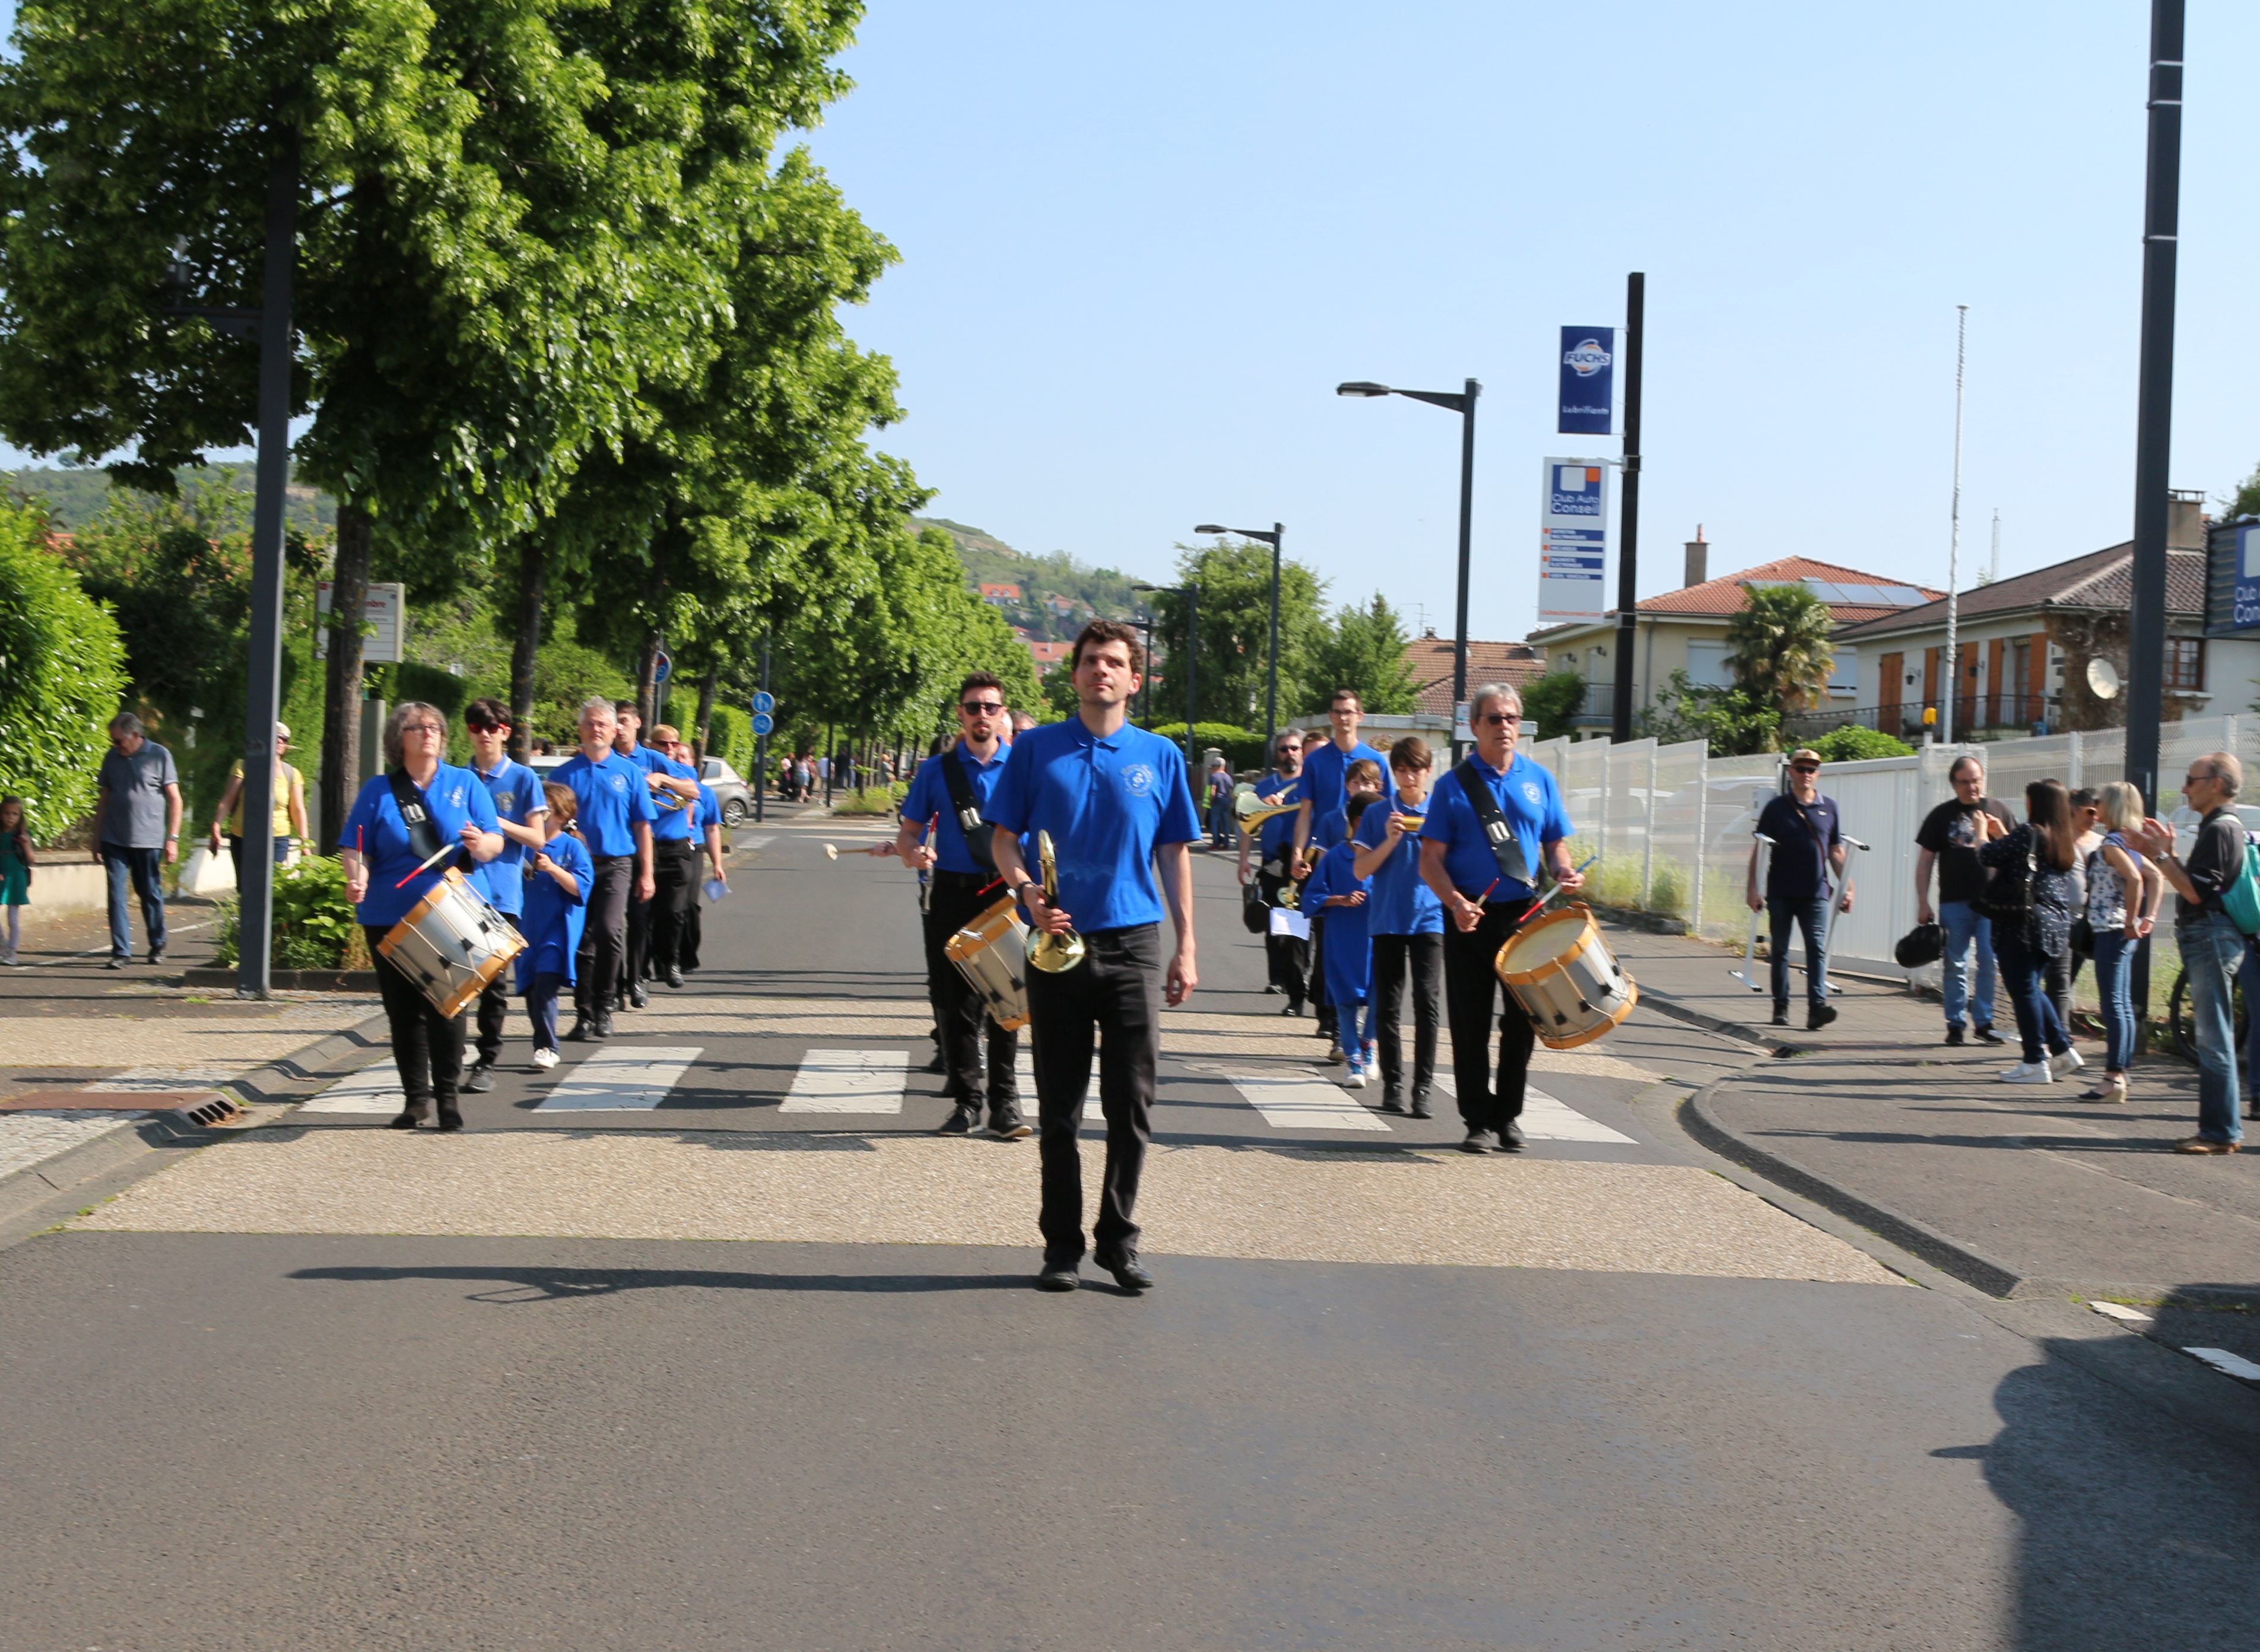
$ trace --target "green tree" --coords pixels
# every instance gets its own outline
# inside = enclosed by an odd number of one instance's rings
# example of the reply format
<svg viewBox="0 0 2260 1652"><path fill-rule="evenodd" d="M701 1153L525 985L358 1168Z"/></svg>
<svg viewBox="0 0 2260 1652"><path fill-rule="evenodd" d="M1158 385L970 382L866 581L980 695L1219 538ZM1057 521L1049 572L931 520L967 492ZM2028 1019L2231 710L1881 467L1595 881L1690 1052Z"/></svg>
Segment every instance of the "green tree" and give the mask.
<svg viewBox="0 0 2260 1652"><path fill-rule="evenodd" d="M1041 722L1063 721L1079 713L1079 701L1072 679L1071 660L1061 658L1044 673L1040 684L1045 710L1031 709Z"/></svg>
<svg viewBox="0 0 2260 1652"><path fill-rule="evenodd" d="M2260 467L2256 467L2253 472L2242 482L2225 511L2224 519L2233 521L2260 515Z"/></svg>
<svg viewBox="0 0 2260 1652"><path fill-rule="evenodd" d="M1800 711L1822 697L1834 670L1833 613L1819 597L1802 585L1756 586L1746 592L1746 606L1728 621L1727 663L1737 684L1786 715Z"/></svg>
<svg viewBox="0 0 2260 1652"><path fill-rule="evenodd" d="M1526 731L1529 738L1542 740L1565 736L1573 732L1570 719L1583 709L1587 690L1587 680L1573 671L1564 669L1549 673L1521 690L1524 713L1530 726Z"/></svg>
<svg viewBox="0 0 2260 1652"><path fill-rule="evenodd" d="M1674 669L1663 693L1640 715L1640 733L1667 744L1699 740L1707 742L1710 754L1720 758L1777 750L1781 717L1779 707L1740 684L1716 687L1693 685L1684 669Z"/></svg>
<svg viewBox="0 0 2260 1652"><path fill-rule="evenodd" d="M1357 690L1366 712L1403 716L1415 711L1420 682L1408 659L1409 639L1399 617L1378 591L1366 606L1348 605L1339 611L1316 640L1312 671L1323 694L1342 688Z"/></svg>
<svg viewBox="0 0 2260 1652"><path fill-rule="evenodd" d="M1253 727L1262 721L1268 688L1271 553L1266 546L1221 540L1198 547L1180 545L1175 585L1196 589L1199 635L1194 676L1197 722L1219 722ZM1306 565L1284 558L1280 575L1279 713L1287 721L1334 684L1320 681L1319 652L1327 628L1320 604L1326 586ZM1150 592L1156 650L1165 665L1185 658L1187 604L1183 597L1165 592ZM1177 692L1169 709L1181 719L1182 694Z"/></svg>
<svg viewBox="0 0 2260 1652"><path fill-rule="evenodd" d="M126 684L123 644L115 620L82 591L76 578L47 547L45 519L35 509L0 502L0 794L21 795L25 799L27 824L35 839L52 839L92 809L97 772L106 746L105 723L118 711Z"/></svg>

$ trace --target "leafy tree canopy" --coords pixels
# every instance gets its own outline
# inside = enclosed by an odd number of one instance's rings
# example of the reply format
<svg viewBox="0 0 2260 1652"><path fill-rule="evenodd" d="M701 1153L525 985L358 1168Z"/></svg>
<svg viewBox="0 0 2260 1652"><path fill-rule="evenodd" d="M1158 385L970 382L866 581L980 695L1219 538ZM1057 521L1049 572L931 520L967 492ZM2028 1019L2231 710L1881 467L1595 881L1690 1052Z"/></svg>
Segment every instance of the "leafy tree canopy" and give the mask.
<svg viewBox="0 0 2260 1652"><path fill-rule="evenodd" d="M1655 703L1641 713L1641 733L1667 744L1698 740L1707 741L1711 756L1720 757L1750 754L1779 749L1780 709L1741 684L1720 687L1693 685L1684 669L1675 670Z"/></svg>
<svg viewBox="0 0 2260 1652"><path fill-rule="evenodd" d="M1824 696L1834 667L1833 613L1817 595L1802 585L1756 586L1747 592L1746 606L1727 622L1727 665L1739 686L1786 714L1804 709Z"/></svg>
<svg viewBox="0 0 2260 1652"><path fill-rule="evenodd" d="M97 772L106 746L105 722L118 711L125 686L124 648L115 620L82 591L75 576L47 549L46 523L36 509L0 502L0 793L25 798L27 824L35 839L51 839L93 808Z"/></svg>
<svg viewBox="0 0 2260 1652"><path fill-rule="evenodd" d="M1196 589L1199 633L1194 681L1197 720L1253 726L1262 721L1268 685L1272 553L1266 545L1222 539L1198 547L1180 545L1175 585ZM1284 719L1334 684L1320 681L1320 647L1329 630L1320 605L1326 584L1305 565L1287 557L1281 565L1278 709ZM1144 594L1153 605L1156 650L1167 663L1184 659L1188 605L1183 597L1159 591Z"/></svg>
<svg viewBox="0 0 2260 1652"><path fill-rule="evenodd" d="M1410 639L1398 615L1377 591L1365 606L1349 605L1341 609L1315 640L1312 670L1324 695L1346 687L1356 691L1367 713L1407 715L1416 709L1420 683L1407 656Z"/></svg>
<svg viewBox="0 0 2260 1652"><path fill-rule="evenodd" d="M1587 687L1586 679L1574 671L1565 669L1551 672L1521 690L1524 713L1533 726L1527 731L1530 739L1543 740L1566 736L1573 733L1570 719L1583 708Z"/></svg>

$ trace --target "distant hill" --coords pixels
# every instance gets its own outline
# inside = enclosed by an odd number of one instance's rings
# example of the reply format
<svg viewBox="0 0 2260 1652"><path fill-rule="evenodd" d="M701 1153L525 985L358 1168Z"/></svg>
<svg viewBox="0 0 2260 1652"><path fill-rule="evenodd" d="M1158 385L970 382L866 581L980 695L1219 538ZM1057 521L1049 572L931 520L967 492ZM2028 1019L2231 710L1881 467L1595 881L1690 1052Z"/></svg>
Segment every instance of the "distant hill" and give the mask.
<svg viewBox="0 0 2260 1652"><path fill-rule="evenodd" d="M99 515L107 501L120 491L100 468L28 468L19 471L0 473L0 490L44 500L54 526L66 529L83 527ZM256 465L218 463L202 468L183 468L175 473L184 497L201 485L217 484L241 495L240 509L248 522L256 476ZM286 521L308 535L336 527L335 500L309 485L294 482L286 488Z"/></svg>
<svg viewBox="0 0 2260 1652"><path fill-rule="evenodd" d="M912 519L916 527L937 527L948 533L955 543L971 586L1017 587L1018 597L998 601L1007 619L1038 640L1070 640L1084 622L1091 617L1129 618L1140 608L1130 576L1115 569L1090 567L1061 550L1040 558L1021 553L980 529L944 518L919 518Z"/></svg>

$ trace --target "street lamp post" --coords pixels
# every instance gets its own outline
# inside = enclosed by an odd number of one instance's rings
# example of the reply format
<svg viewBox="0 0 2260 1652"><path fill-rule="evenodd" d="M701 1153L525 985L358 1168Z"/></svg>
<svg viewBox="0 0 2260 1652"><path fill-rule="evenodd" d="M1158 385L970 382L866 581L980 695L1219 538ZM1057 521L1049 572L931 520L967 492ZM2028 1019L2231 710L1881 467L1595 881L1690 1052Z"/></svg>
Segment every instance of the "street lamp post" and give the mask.
<svg viewBox="0 0 2260 1652"><path fill-rule="evenodd" d="M1158 595L1181 596L1186 600L1187 649L1185 666L1186 704L1184 733L1189 788L1193 784L1193 769L1198 760L1195 747L1194 721L1198 624L1197 587L1166 587L1141 583L1133 585L1134 590ZM1148 669L1152 663L1149 651Z"/></svg>
<svg viewBox="0 0 2260 1652"><path fill-rule="evenodd" d="M1153 620L1149 613L1145 617L1129 621L1144 633L1144 648L1150 667L1153 653ZM1151 685L1152 675L1149 668L1141 684L1140 717L1150 720L1151 713ZM1133 587L1141 590L1149 589L1146 587Z"/></svg>
<svg viewBox="0 0 2260 1652"><path fill-rule="evenodd" d="M299 141L295 129L278 129L267 189L261 303L258 310L204 306L186 302L193 277L183 247L176 250L166 282L176 297L164 312L204 318L219 331L259 343L256 476L252 544L251 619L244 746L242 880L239 889L239 998L266 999L271 990L273 833L275 730L281 693L282 614L284 589L283 526L289 463L293 284Z"/></svg>
<svg viewBox="0 0 2260 1652"><path fill-rule="evenodd" d="M1468 378L1462 392L1434 392L1399 389L1371 382L1347 382L1337 386L1338 396L1370 398L1398 395L1458 412L1463 416L1461 480L1459 506L1457 585L1455 610L1452 757L1455 765L1463 754L1463 743L1457 739L1458 719L1468 690L1469 618L1475 418L1481 386L1477 380Z"/></svg>
<svg viewBox="0 0 2260 1652"><path fill-rule="evenodd" d="M1281 546L1284 536L1284 525L1276 521L1271 530L1237 530L1213 524L1198 525L1196 533L1219 535L1228 533L1269 545L1273 552L1269 597L1269 629L1266 719L1266 748L1277 739L1278 726L1277 709L1278 682Z"/></svg>

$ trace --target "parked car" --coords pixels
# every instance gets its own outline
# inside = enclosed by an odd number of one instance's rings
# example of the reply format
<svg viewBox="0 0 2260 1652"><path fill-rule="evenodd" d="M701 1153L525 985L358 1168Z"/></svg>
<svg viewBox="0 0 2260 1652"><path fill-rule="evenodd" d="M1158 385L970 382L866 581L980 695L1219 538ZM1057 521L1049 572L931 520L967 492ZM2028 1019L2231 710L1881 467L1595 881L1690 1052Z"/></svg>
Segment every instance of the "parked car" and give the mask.
<svg viewBox="0 0 2260 1652"><path fill-rule="evenodd" d="M725 760L709 755L704 762L700 778L713 790L721 811L723 826L733 828L740 826L754 811L751 787ZM554 770L575 754L569 752L558 754L531 757L527 765L545 782Z"/></svg>

